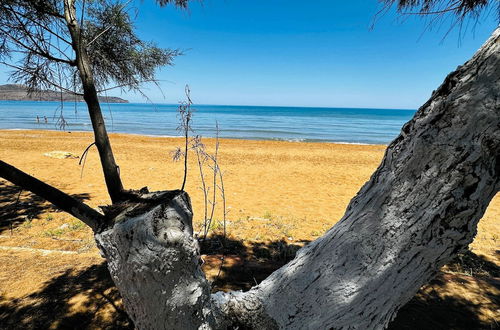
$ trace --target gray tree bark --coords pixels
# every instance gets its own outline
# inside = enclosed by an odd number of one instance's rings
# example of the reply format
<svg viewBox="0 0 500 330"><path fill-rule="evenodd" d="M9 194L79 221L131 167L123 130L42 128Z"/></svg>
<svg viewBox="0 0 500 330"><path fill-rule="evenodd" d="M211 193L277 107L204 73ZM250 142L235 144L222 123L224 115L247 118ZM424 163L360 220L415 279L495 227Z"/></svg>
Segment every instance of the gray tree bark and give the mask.
<svg viewBox="0 0 500 330"><path fill-rule="evenodd" d="M141 196L147 202L143 204L135 204L126 209L117 216L113 227L95 235L96 241L106 260L112 277L122 296L125 308L138 329L208 329L215 324L210 301L210 287L200 267L201 261L197 241L193 238L191 205L187 193L180 191L156 193Z"/></svg>
<svg viewBox="0 0 500 330"><path fill-rule="evenodd" d="M262 329L384 329L395 316L399 308L415 295L419 288L433 277L439 268L468 246L475 236L477 225L487 206L500 187L500 28L496 30L473 58L448 76L390 145L380 166L350 203L343 218L323 236L299 251L295 259L248 292L218 293L210 296L209 285L201 271L197 243L192 236L190 200L183 191L144 196L154 204L144 208L143 203L132 206L115 218L114 225L95 236L108 262L109 269L123 297L126 308L138 329L199 329L236 327Z"/></svg>

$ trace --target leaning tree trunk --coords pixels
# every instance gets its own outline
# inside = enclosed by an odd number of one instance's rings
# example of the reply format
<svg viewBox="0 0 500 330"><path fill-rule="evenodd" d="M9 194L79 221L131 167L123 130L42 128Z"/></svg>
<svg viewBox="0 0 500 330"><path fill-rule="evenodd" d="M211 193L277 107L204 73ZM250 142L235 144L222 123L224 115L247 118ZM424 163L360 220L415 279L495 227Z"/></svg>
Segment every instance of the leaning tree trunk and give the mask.
<svg viewBox="0 0 500 330"><path fill-rule="evenodd" d="M192 234L190 201L183 191L144 196L144 202L131 207L116 217L114 225L96 235L96 240L107 259L110 271L123 297L126 308L138 329L184 329L236 327L264 329L384 329L395 316L397 311L427 282L434 276L439 268L468 246L475 236L477 224L490 201L499 189L500 156L500 28L492 36L473 58L450 75L390 145L380 166L349 205L343 218L322 237L300 250L295 259L248 292L209 294L209 286L201 270L197 244Z"/></svg>
<svg viewBox="0 0 500 330"><path fill-rule="evenodd" d="M114 158L101 109L90 63L86 48L86 42L82 36L82 32L76 15L75 0L64 0L64 15L71 38L71 44L76 56L76 65L82 84L83 94L84 100L87 105L94 133L95 140L95 144L98 150L100 158L107 189L113 204L125 199L119 172L119 168L116 163Z"/></svg>

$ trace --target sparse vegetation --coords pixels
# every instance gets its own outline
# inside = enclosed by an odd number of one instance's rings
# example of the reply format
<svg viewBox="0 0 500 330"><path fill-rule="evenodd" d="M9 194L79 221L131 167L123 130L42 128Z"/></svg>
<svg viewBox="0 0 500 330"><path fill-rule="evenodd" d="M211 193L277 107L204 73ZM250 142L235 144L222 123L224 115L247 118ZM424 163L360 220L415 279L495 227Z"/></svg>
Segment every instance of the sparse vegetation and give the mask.
<svg viewBox="0 0 500 330"><path fill-rule="evenodd" d="M54 228L56 229L50 229L43 232L43 236L44 235L48 237L56 236L57 237L63 235L66 231L66 229L58 228Z"/></svg>
<svg viewBox="0 0 500 330"><path fill-rule="evenodd" d="M192 109L192 103L190 95L190 90L188 86L185 87L186 100L179 105L178 110L180 124L177 129L182 133L184 140L184 149L177 147L171 152L172 160L177 161L183 160L184 169L181 190L184 190L188 174L188 155L190 150L195 153L201 184L200 188L203 193L204 213L202 230L203 232L200 236L202 241L206 239L209 234L210 230L217 231L221 229L224 238L226 234L227 215L229 211L226 204L226 192L224 186L224 174L220 167L218 157L220 144L218 123L216 122L215 150L213 154L208 153L200 135L189 138L189 132L193 132L191 125L194 109ZM219 194L222 202L222 219L219 221L214 218L216 208L218 203L216 198ZM210 186L207 182L207 178L205 172L207 167L212 178ZM211 195L211 200L208 196Z"/></svg>
<svg viewBox="0 0 500 330"><path fill-rule="evenodd" d="M294 256L289 249L276 243L275 238L282 236L280 225L266 225L275 221L293 224L294 242L284 241L289 245L303 245L302 241L314 240L313 232L322 233L330 228L331 219L326 218L331 206L328 201L322 201L319 207L312 212L297 208L294 217L288 216L277 206L270 203L264 207L254 204L261 195L237 195L231 197L231 204L236 209L244 209L230 231L234 235L228 235L225 261L219 279L215 280L213 290L248 289L286 261L284 255ZM462 276L469 276L470 271L467 265L460 273L445 269L447 275L445 284L433 284L432 289L456 304L443 313L443 298L430 305L431 294L423 294L417 304L410 304L410 318L425 313L441 312L443 325L453 313L467 314L467 305L459 305L465 301L483 301L480 310L486 313L493 308L483 290L495 290L489 282L481 282L481 289L467 285L468 300L461 300L464 288ZM30 229L18 227L13 237L3 241L13 245L23 246L28 243L25 235L33 237L38 243L29 243L33 248L79 251L78 261L90 270L93 263L102 263L89 229L67 231L59 236L46 236L42 233L50 228L43 226L44 222L34 220ZM27 279L40 278L36 287L30 294L44 287L44 283L62 275L53 274L45 275L44 268L60 258L56 253L42 265L32 259L18 259L18 263L25 262L23 275L18 276L17 282L11 279L0 288L22 299L25 294L17 289L9 291L7 287L15 287L20 283L30 283ZM252 162L260 162L261 158L246 158L252 156L244 154L245 159L238 159L226 165L229 173L244 173L240 177L228 176L226 181L229 187L243 187L253 183L253 179L273 166L264 164L262 169L252 168ZM499 213L498 201L494 201L491 208L482 223L489 227L480 227L475 254L494 256L493 244L495 223ZM167 143L173 147L179 141L149 138L146 162L150 163L159 169L163 163L168 172L173 172L179 165L158 158ZM284 174L293 169L298 180L308 178L313 184L330 171L339 172L343 169L315 167L316 175L311 177L307 168L293 161L282 164ZM212 251L203 251L204 268L209 279L215 279L221 264L221 244L216 240ZM365 174L356 173L350 178L349 185L358 186L366 180L383 153L381 148L366 146L364 150L371 153L364 164L368 169ZM53 146L62 133L47 132L29 141L14 139L21 149L26 149L32 144L38 143ZM45 225L56 228L66 222L71 227L79 222L60 212L44 209L43 213L36 213L36 218L45 219L47 214L52 214L55 219ZM203 230L203 192L199 189L192 193L194 211L198 216L195 220L196 229ZM137 152L144 142L140 137L123 137L122 145L127 145L126 153L119 158L125 158ZM89 176L84 180L77 180L69 192L76 193L89 185L99 186L99 178ZM224 156L235 154L241 157L242 146L236 141L223 141ZM335 149L327 153L328 163L338 163L337 157L346 155L344 149ZM105 198L105 191L94 193L91 202L100 206ZM126 177L127 182L138 183L141 172L137 170ZM98 304L110 307L110 322L120 314L104 300ZM279 198L279 191L266 191L266 200L274 201ZM341 212L349 200L347 195L341 202L335 205L334 212ZM319 147L309 151L304 160L324 153ZM275 178L288 187L293 188L293 182L285 176ZM83 315L92 315L84 305L72 307ZM342 186L331 185L330 189L334 195L341 195ZM19 191L13 188L9 205L15 203ZM90 164L86 170L94 174L98 169L96 164ZM265 190L265 182L257 182L257 190ZM96 286L88 289L96 294L101 282L96 282ZM276 154L291 152L287 149L273 149ZM154 173L147 172L145 179L153 181ZM11 266L4 268L4 274L13 274ZM270 148L266 142L260 142L259 148ZM305 222L305 215L310 219L322 219L321 221ZM79 290L72 286L71 294L76 296ZM269 213L273 221L264 219L264 213ZM81 136L81 141L87 141L87 134L74 135ZM69 186L71 177L60 182ZM300 201L300 193L289 197ZM255 256L253 250L257 245L261 250ZM41 203L29 200L33 208ZM51 300L60 301L53 291ZM98 301L83 300L91 306ZM70 271L71 262L62 269ZM26 191L22 197L27 198L32 195ZM19 320L20 315L10 315L15 320ZM293 145L294 152L301 148ZM476 263L485 262L481 257ZM2 191L9 191L2 185ZM120 306L120 300L113 301ZM192 170L191 176L198 174ZM19 301L18 306L26 306ZM36 311L37 306L30 306ZM192 164L196 157L192 157ZM63 281L64 276L58 280Z"/></svg>
<svg viewBox="0 0 500 330"><path fill-rule="evenodd" d="M31 228L32 226L32 217L28 217L30 216L26 217L26 220L22 223L21 227L25 229Z"/></svg>

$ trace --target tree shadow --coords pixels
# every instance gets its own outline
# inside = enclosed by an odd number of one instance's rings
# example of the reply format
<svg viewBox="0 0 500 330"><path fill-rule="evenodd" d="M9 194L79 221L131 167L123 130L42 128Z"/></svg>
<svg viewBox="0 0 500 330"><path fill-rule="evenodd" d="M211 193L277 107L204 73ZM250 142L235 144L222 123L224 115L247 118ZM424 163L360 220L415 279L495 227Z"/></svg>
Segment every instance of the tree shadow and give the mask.
<svg viewBox="0 0 500 330"><path fill-rule="evenodd" d="M420 289L413 299L400 310L396 318L389 326L390 330L454 329L459 330L488 329L500 329L494 318L485 319L479 315L487 308L493 312L500 304L500 296L496 293L500 288L500 268L494 263L470 251L466 251L446 266L447 273L440 272L436 278L428 284ZM268 242L251 242L244 245L242 241L227 239L225 243L223 237L215 236L210 238L202 249L205 263L204 268L208 278L212 280L212 291L248 290L253 286L258 284L266 278L273 272L294 258L300 247L309 243L308 241L296 242L300 244L291 244L283 240ZM464 289L474 297L463 297L464 290L456 289ZM482 298L482 303L477 302L478 297Z"/></svg>
<svg viewBox="0 0 500 330"><path fill-rule="evenodd" d="M133 329L133 325L123 309L120 296L111 279L105 263L101 263L82 270L70 269L63 274L45 283L42 289L23 298L10 300L0 295L0 328L8 329ZM498 325L493 318L487 322L480 316L482 304L450 290L450 283L454 285L474 285L475 295L482 294L485 301L489 301L489 310L495 310L500 304L499 266L471 252L467 252L448 265L448 269L467 269L474 265L475 272L466 274L456 273L441 273L430 283L423 287L415 297L401 309L396 318L389 326L390 330L451 329L463 330L480 329L497 329ZM213 236L201 243L201 249L204 261L203 267L212 283L213 291L246 290L259 283L274 271L292 259L300 247L308 242L289 243L282 240L244 244L241 240L225 239L220 236Z"/></svg>
<svg viewBox="0 0 500 330"><path fill-rule="evenodd" d="M82 271L68 270L63 274L47 282L41 290L21 299L7 300L0 295L0 324L3 329L115 329L133 329L132 323L121 306L121 298L111 279L105 263L94 265Z"/></svg>
<svg viewBox="0 0 500 330"><path fill-rule="evenodd" d="M0 215L0 234L8 230L12 230L27 221L30 221L38 217L45 212L60 212L57 208L42 198L28 191L22 189L3 180L0 180L0 207L2 211ZM91 196L87 193L71 195L72 197L81 201L88 200Z"/></svg>
<svg viewBox="0 0 500 330"><path fill-rule="evenodd" d="M499 320L495 320L494 315L489 317L481 316L484 308L494 311L500 306L500 297L498 293L500 289L500 267L471 251L467 251L456 258L445 267L446 273L440 272L435 279L423 287L419 291L399 312L388 328L389 330L446 329L464 330L483 329L500 329ZM463 294L463 289L467 290L469 300Z"/></svg>
<svg viewBox="0 0 500 330"><path fill-rule="evenodd" d="M222 291L241 290L246 291L261 282L273 272L284 265L295 257L296 252L310 241L301 241L296 244L289 243L284 240L280 240L269 242L248 242L245 244L240 240L236 240L218 235L214 235L200 242L202 258L204 261L203 268L208 278L212 283L212 292Z"/></svg>
<svg viewBox="0 0 500 330"><path fill-rule="evenodd" d="M478 255L468 249L466 252L460 254L451 262L445 267L452 272L461 273L476 277L493 277L497 278L500 277L500 267L494 263L488 260L482 256ZM498 254L499 250L494 253Z"/></svg>

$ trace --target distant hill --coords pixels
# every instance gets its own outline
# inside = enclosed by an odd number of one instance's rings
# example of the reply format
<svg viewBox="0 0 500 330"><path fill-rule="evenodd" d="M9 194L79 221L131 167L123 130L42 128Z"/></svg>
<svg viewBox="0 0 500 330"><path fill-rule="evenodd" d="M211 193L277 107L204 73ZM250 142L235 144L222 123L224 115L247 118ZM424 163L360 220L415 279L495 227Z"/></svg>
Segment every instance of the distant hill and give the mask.
<svg viewBox="0 0 500 330"><path fill-rule="evenodd" d="M8 84L4 85L0 85L0 100L31 101L61 101L61 93L56 91L50 90L44 90L28 95L26 86L15 84ZM107 103L128 103L128 100L123 99L118 97L99 97L100 102ZM79 96L72 95L68 93L63 92L62 99L67 102L83 101L83 97Z"/></svg>

